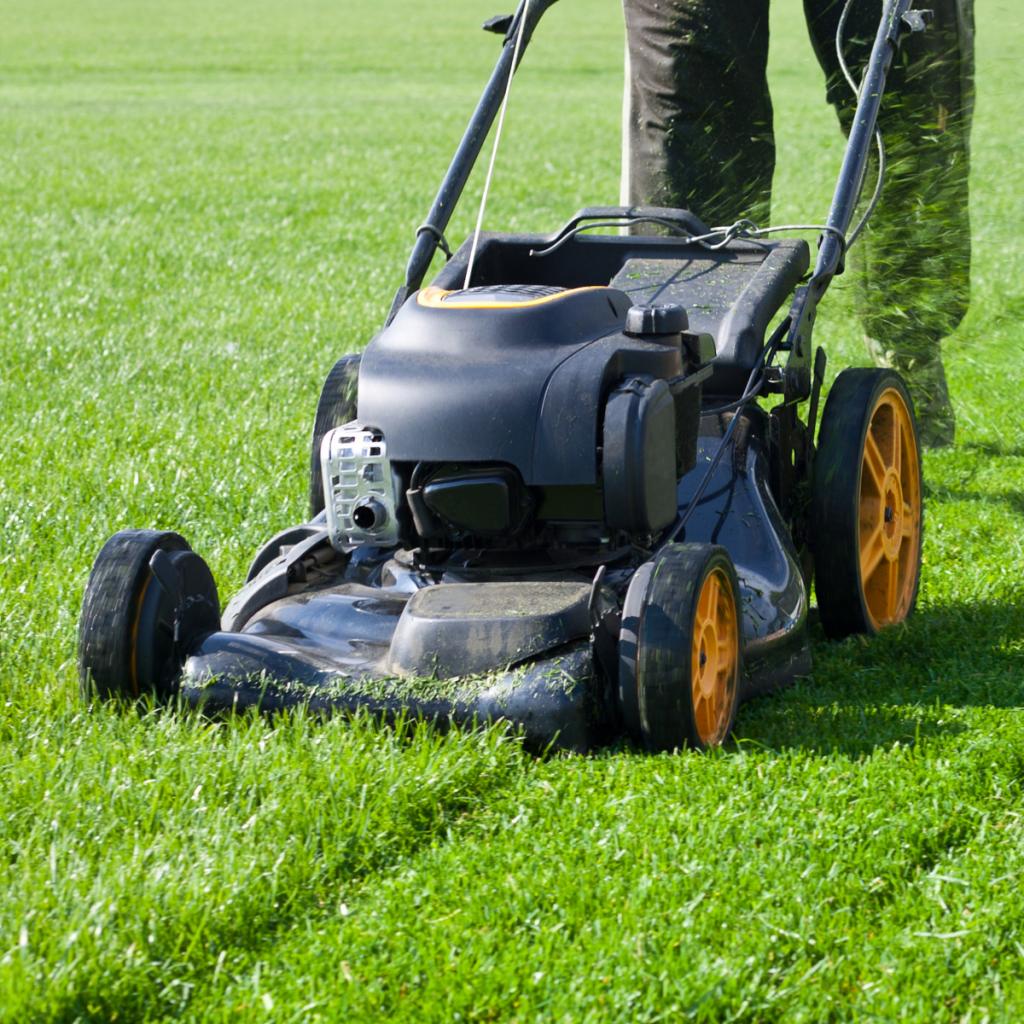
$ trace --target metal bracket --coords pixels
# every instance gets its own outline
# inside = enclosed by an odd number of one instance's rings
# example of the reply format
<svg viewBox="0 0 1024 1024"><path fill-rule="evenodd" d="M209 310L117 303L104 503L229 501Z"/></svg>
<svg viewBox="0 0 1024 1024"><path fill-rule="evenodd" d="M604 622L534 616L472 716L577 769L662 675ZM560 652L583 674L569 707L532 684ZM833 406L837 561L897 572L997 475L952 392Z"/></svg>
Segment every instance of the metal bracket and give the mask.
<svg viewBox="0 0 1024 1024"><path fill-rule="evenodd" d="M768 393L783 393L785 380L783 367L775 365L764 368L764 391Z"/></svg>
<svg viewBox="0 0 1024 1024"><path fill-rule="evenodd" d="M490 18L481 26L484 31L504 36L506 37L514 21L514 14L508 14L506 15L497 15Z"/></svg>
<svg viewBox="0 0 1024 1024"><path fill-rule="evenodd" d="M917 33L925 31L934 18L934 10L910 10L903 14L901 20L904 33Z"/></svg>
<svg viewBox="0 0 1024 1024"><path fill-rule="evenodd" d="M807 426L812 452L816 430L820 397L824 381L827 362L827 356L823 348L819 346L816 350L813 365L811 394Z"/></svg>

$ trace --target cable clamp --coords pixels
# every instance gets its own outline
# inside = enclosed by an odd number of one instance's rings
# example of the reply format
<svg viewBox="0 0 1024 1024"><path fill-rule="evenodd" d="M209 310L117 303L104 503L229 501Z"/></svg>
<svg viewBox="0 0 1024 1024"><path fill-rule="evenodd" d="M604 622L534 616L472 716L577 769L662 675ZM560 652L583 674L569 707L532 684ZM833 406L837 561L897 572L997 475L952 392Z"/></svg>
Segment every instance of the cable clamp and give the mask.
<svg viewBox="0 0 1024 1024"><path fill-rule="evenodd" d="M929 9L911 9L904 13L901 18L901 27L903 32L913 34L925 31L934 18L934 11Z"/></svg>
<svg viewBox="0 0 1024 1024"><path fill-rule="evenodd" d="M448 260L452 258L453 254L448 242L443 232L433 224L425 223L417 228L416 233L417 238L424 233L431 235Z"/></svg>

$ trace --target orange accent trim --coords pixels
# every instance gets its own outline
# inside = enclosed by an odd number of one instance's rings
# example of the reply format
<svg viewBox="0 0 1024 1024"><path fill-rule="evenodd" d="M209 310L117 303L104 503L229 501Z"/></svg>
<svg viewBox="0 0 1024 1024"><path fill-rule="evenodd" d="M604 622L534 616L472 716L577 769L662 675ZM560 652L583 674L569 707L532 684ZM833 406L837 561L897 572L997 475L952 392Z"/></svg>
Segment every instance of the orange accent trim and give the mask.
<svg viewBox="0 0 1024 1024"><path fill-rule="evenodd" d="M903 621L909 613L917 582L921 536L921 502L918 461L912 418L900 391L888 387L879 397L871 414L863 446L859 503L858 552L862 593L869 620L876 630Z"/></svg>
<svg viewBox="0 0 1024 1024"><path fill-rule="evenodd" d="M590 286L565 290L557 293L519 302L505 302L489 301L458 303L445 303L446 297L456 293L452 290L447 290L429 285L418 293L417 302L420 306L431 308L482 310L483 309L523 309L544 305L570 295L593 290L605 290L606 286Z"/></svg>
<svg viewBox="0 0 1024 1024"><path fill-rule="evenodd" d="M692 632L691 655L691 695L695 726L701 742L707 746L720 745L725 739L737 686L739 640L737 611L732 587L725 571L715 567L704 579L698 598Z"/></svg>

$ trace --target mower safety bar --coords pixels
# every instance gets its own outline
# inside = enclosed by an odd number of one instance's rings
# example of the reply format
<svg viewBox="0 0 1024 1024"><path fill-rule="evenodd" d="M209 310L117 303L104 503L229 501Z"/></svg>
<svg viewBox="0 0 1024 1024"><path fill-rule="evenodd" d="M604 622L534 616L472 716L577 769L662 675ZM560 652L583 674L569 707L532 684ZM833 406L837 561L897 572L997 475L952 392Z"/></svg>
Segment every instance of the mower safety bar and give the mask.
<svg viewBox="0 0 1024 1024"><path fill-rule="evenodd" d="M447 171L426 220L419 229L406 271L405 283L397 292L386 321L388 325L406 300L421 285L439 243L447 249L444 233L501 106L510 74L514 73L513 62L516 58L516 42L522 21L526 18L517 63L521 61L533 33L541 17L557 0L521 0L505 36L500 56Z"/></svg>
<svg viewBox="0 0 1024 1024"><path fill-rule="evenodd" d="M641 206L594 206L583 208L576 213L552 236L551 241L556 241L573 233L579 226L588 221L622 220L633 222L646 222L671 226L693 235L704 235L712 230L690 211L671 207Z"/></svg>

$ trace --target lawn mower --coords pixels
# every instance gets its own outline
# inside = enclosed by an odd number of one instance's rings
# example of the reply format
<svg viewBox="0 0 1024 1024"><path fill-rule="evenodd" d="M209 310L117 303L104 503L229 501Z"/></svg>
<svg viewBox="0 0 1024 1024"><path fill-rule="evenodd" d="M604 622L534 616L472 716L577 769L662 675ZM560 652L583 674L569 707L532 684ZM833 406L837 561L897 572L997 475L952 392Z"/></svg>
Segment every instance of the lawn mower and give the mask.
<svg viewBox="0 0 1024 1024"><path fill-rule="evenodd" d="M914 607L920 574L922 501L919 448L912 404L902 380L889 369L844 369L833 384L817 428L826 356L811 343L818 304L845 261L889 66L904 34L926 27L910 0L887 0L858 95L858 107L812 271L809 244L742 221L716 229L686 209L599 206L581 210L551 235L475 232L453 253L444 230L497 117L500 131L512 78L549 0L523 0L516 13L485 25L504 37L499 59L422 228L385 325L360 354L343 355L327 376L316 411L312 441L308 521L284 529L257 550L245 584L222 610L210 569L178 533L131 529L114 535L99 552L86 588L79 640L80 678L89 698L176 700L211 712L304 705L318 712L369 710L386 718L406 714L444 726L501 719L513 722L531 748L587 750L626 734L650 750L718 746L730 732L740 702L811 672L807 630L812 578L822 627L832 637L875 632L905 619ZM438 249L448 258L428 286L422 284Z"/></svg>

